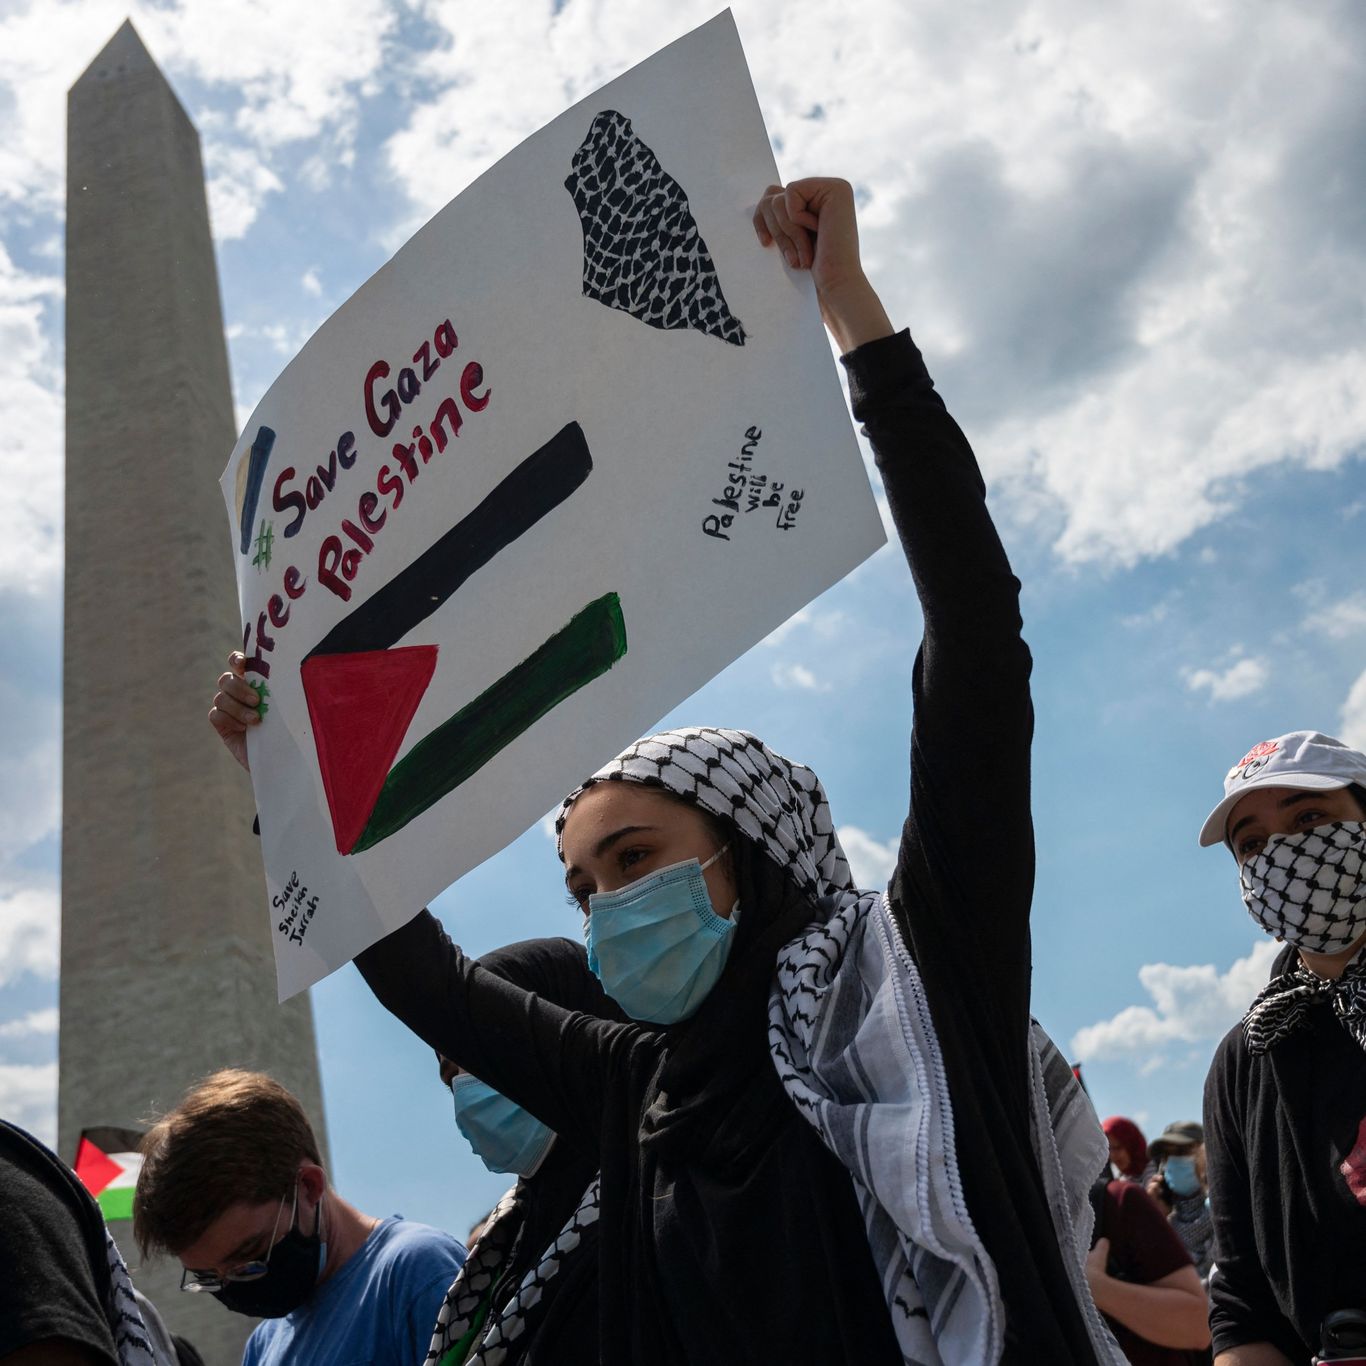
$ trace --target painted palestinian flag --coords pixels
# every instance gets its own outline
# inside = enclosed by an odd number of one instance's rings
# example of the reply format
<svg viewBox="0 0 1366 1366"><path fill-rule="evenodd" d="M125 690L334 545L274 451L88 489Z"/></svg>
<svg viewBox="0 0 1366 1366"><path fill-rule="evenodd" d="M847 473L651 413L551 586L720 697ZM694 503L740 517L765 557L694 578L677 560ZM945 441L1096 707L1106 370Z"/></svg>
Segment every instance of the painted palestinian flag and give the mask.
<svg viewBox="0 0 1366 1366"><path fill-rule="evenodd" d="M138 1146L143 1135L137 1131L113 1127L83 1129L78 1145L74 1168L77 1176L96 1199L107 1221L131 1219L134 1190L142 1162Z"/></svg>

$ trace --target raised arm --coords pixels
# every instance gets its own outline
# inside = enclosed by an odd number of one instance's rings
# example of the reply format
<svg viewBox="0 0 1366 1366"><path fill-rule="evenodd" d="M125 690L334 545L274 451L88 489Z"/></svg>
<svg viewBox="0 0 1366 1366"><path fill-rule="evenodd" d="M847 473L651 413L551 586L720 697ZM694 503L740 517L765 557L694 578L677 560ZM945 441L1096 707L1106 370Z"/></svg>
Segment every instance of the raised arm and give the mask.
<svg viewBox="0 0 1366 1366"><path fill-rule="evenodd" d="M1034 872L1029 768L1033 721L1028 685L1032 661L1020 633L1019 588L986 507L984 484L969 443L943 404L908 333L865 345L846 358L854 407L873 445L889 504L920 600L925 630L913 673L914 712L911 743L911 798L893 891L911 947L927 976L973 983L975 993L999 1006L998 1019L984 1022L995 1033L1005 1024L1021 1048L1028 1023L1030 949L1029 918Z"/></svg>
<svg viewBox="0 0 1366 1366"><path fill-rule="evenodd" d="M1019 1041L1028 1027L1029 949L1028 919L1033 883L1033 837L1029 808L1030 656L1020 636L1019 589L986 508L983 479L966 439L936 394L919 352L906 332L896 335L861 266L852 187L840 180L805 180L767 190L754 217L760 241L781 250L792 267L810 270L825 322L846 356L854 415L870 438L922 606L925 639L915 669L911 816L906 825L898 874L904 931L922 966L942 960L955 976L972 976L977 994L999 995Z"/></svg>

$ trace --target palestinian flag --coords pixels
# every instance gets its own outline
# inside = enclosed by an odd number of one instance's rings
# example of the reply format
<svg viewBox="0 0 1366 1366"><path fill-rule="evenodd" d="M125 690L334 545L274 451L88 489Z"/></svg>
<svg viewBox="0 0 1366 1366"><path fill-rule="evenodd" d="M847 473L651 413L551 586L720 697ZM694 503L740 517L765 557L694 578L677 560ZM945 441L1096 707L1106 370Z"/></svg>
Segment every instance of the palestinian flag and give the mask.
<svg viewBox="0 0 1366 1366"><path fill-rule="evenodd" d="M143 1135L137 1131L112 1127L83 1129L78 1145L74 1168L77 1176L96 1199L107 1221L131 1219L134 1190L143 1159L137 1148Z"/></svg>

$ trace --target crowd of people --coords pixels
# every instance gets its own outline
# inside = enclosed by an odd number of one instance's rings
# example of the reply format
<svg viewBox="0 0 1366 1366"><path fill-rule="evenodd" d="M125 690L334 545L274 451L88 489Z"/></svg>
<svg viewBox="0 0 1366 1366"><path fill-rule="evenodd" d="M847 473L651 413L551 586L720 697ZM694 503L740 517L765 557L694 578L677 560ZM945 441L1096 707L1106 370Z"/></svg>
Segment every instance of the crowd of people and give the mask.
<svg viewBox="0 0 1366 1366"><path fill-rule="evenodd" d="M1272 978L1213 1059L1201 1122L1176 1121L1149 1143L1130 1119L1098 1121L1076 1076L1031 1015L1030 669L1015 580L987 510L979 469L907 332L896 333L860 265L852 189L842 181L811 180L766 190L754 218L757 239L809 275L847 370L854 415L869 436L923 612L924 636L911 679L910 800L894 872L886 889L856 888L820 780L746 731L697 727L642 738L564 797L556 828L567 888L583 914L584 940L532 940L471 960L425 910L355 960L376 997L434 1051L461 1132L489 1167L516 1181L467 1246L435 1228L365 1215L334 1190L298 1102L268 1077L228 1070L205 1078L148 1132L133 1212L138 1244L181 1261L182 1287L262 1319L246 1349L249 1366L337 1363L850 1363L1152 1363L1211 1359L1219 1366L1306 1366L1327 1338L1347 1342L1366 1309L1366 905L1366 756L1313 731L1259 743L1231 772L1200 839L1231 851L1247 910L1285 945ZM24 1175L6 1209L0 1268L0 1362L167 1362L176 1344L159 1345L88 1197L32 1139L4 1129L0 1162ZM239 758L258 703L236 655L219 681L210 720Z"/></svg>

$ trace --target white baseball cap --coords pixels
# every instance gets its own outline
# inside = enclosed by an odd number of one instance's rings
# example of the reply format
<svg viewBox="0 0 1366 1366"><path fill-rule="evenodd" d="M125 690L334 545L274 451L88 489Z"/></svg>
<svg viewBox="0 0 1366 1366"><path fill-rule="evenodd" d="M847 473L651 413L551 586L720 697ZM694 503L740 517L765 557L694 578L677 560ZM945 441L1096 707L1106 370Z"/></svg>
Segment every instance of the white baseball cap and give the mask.
<svg viewBox="0 0 1366 1366"><path fill-rule="evenodd" d="M1224 842L1227 821L1232 808L1250 791L1270 787L1315 790L1340 789L1353 783L1366 784L1366 755L1325 734L1311 731L1296 731L1257 744L1229 771L1224 780L1224 797L1209 815L1201 829L1199 842L1204 847Z"/></svg>

